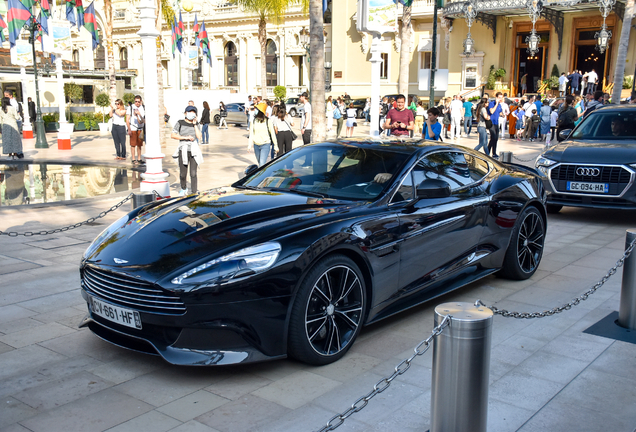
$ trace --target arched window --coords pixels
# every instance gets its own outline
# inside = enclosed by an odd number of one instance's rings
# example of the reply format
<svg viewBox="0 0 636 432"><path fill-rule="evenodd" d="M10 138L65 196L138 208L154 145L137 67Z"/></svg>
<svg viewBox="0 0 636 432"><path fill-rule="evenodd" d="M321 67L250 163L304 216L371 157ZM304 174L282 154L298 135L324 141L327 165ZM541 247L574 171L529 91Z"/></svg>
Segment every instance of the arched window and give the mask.
<svg viewBox="0 0 636 432"><path fill-rule="evenodd" d="M238 86L238 59L236 47L234 43L228 42L225 47L225 55L224 59L225 71L225 86Z"/></svg>
<svg viewBox="0 0 636 432"><path fill-rule="evenodd" d="M127 48L121 48L119 55L120 65L120 69L128 69L128 55Z"/></svg>
<svg viewBox="0 0 636 432"><path fill-rule="evenodd" d="M276 43L272 40L268 40L266 47L266 86L271 87L277 85L277 64L278 58L276 54Z"/></svg>

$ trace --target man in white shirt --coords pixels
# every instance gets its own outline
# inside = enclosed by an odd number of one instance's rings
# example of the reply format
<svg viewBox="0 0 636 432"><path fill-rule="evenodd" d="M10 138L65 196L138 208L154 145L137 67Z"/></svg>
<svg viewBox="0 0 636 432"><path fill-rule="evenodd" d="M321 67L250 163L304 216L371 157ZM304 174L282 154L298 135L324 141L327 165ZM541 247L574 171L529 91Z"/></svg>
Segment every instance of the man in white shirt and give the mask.
<svg viewBox="0 0 636 432"><path fill-rule="evenodd" d="M596 73L594 69L592 69L591 72L587 72L587 78L588 86L587 93L593 93L596 91L596 87L598 79L598 75Z"/></svg>
<svg viewBox="0 0 636 432"><path fill-rule="evenodd" d="M565 72L563 72L559 78L559 91L560 97L564 97L566 94L567 84L569 81L567 77Z"/></svg>
<svg viewBox="0 0 636 432"><path fill-rule="evenodd" d="M312 109L311 105L308 100L308 92L303 92L300 96L300 101L303 106L303 110L301 122L301 133L303 140L303 145L311 143L312 121Z"/></svg>
<svg viewBox="0 0 636 432"><path fill-rule="evenodd" d="M463 116L463 105L458 95L455 95L453 100L450 104L451 123L450 128L450 138L455 139L459 138L461 134L461 119Z"/></svg>
<svg viewBox="0 0 636 432"><path fill-rule="evenodd" d="M130 138L131 154L133 164L138 164L142 163L141 156L141 151L144 141L138 136L144 128L145 122L145 111L142 105L142 99L140 95L136 95L134 99L134 104L130 106L126 109L126 121ZM137 152L137 157L135 156Z"/></svg>
<svg viewBox="0 0 636 432"><path fill-rule="evenodd" d="M506 140L506 132L505 134L507 124L508 116L510 113L509 105L505 101L507 97L507 94L504 94L504 100L500 103L501 109L501 114L499 120L499 125L500 131L499 135L502 140Z"/></svg>

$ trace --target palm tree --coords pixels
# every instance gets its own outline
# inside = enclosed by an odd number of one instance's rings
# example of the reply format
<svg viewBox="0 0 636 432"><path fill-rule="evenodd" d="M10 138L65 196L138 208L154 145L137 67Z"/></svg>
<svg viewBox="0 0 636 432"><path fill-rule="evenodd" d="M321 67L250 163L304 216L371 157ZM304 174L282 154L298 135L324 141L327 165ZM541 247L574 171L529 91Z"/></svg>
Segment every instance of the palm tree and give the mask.
<svg viewBox="0 0 636 432"><path fill-rule="evenodd" d="M627 0L622 23L621 37L619 43L617 55L617 60L614 77L614 86L611 100L615 103L620 103L620 100L623 80L630 35L632 25L631 24L634 14L634 0Z"/></svg>
<svg viewBox="0 0 636 432"><path fill-rule="evenodd" d="M312 111L312 141L323 141L326 137L325 100L325 81L324 58L324 35L323 0L309 0L310 38L310 50L311 54L310 71L310 80Z"/></svg>
<svg viewBox="0 0 636 432"><path fill-rule="evenodd" d="M112 102L117 98L116 90L116 80L114 56L113 39L113 23L112 0L104 0L106 46L108 62L109 88L109 96Z"/></svg>
<svg viewBox="0 0 636 432"><path fill-rule="evenodd" d="M280 22L282 17L289 6L300 3L304 0L229 0L233 3L241 7L246 11L255 13L259 15L258 34L258 38L261 50L261 95L264 100L267 96L266 75L266 53L267 35L266 28L267 20L272 20L276 25Z"/></svg>
<svg viewBox="0 0 636 432"><path fill-rule="evenodd" d="M412 7L410 2L405 2L409 5L404 4L399 37L401 42L400 45L400 62L398 86L398 93L405 95L407 104L408 106L409 69L411 52L410 54L411 22L411 11Z"/></svg>

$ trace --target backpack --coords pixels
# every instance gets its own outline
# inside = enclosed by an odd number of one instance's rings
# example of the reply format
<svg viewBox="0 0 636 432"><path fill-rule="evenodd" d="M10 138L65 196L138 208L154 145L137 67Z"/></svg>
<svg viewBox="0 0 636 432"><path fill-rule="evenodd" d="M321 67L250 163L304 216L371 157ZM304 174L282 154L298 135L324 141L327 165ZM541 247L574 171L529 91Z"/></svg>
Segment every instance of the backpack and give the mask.
<svg viewBox="0 0 636 432"><path fill-rule="evenodd" d="M557 119L557 128L562 130L563 129L570 129L574 128L575 124L571 117L572 116L570 116L566 114L575 108L569 107L566 109L561 111L558 116Z"/></svg>
<svg viewBox="0 0 636 432"><path fill-rule="evenodd" d="M338 107L335 107L333 111L333 118L337 120L341 118L342 118L341 112L340 111Z"/></svg>
<svg viewBox="0 0 636 432"><path fill-rule="evenodd" d="M383 117L385 117L388 113L389 109L388 104L382 103L382 106L380 115Z"/></svg>

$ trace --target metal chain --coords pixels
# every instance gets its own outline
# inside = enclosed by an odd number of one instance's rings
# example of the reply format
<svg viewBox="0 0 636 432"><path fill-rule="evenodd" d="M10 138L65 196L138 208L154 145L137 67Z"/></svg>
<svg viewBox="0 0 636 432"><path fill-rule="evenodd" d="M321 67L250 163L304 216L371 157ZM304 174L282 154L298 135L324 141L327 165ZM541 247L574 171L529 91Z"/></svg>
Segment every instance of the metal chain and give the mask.
<svg viewBox="0 0 636 432"><path fill-rule="evenodd" d="M26 237L40 235L48 235L63 232L83 226L83 225L91 223L100 218L102 218L111 212L117 209L132 198L134 194L132 192L124 199L117 204L113 206L109 209L101 212L98 216L92 217L84 221L71 225L51 230L44 230L37 232L29 232L29 231L21 233L19 232L8 232L0 231L0 235L6 235L10 237L24 236Z"/></svg>
<svg viewBox="0 0 636 432"><path fill-rule="evenodd" d="M384 378L376 383L371 391L366 395L361 397L354 402L348 410L336 415L329 420L324 427L316 432L321 432L332 431L341 426L348 417L366 407L370 399L387 389L391 384L394 379L403 374L410 368L411 363L415 357L423 355L430 348L431 342L437 335L441 334L445 327L450 325L451 315L446 315L440 324L433 329L430 336L418 344L414 349L414 354L401 362L395 367L392 375Z"/></svg>
<svg viewBox="0 0 636 432"><path fill-rule="evenodd" d="M483 306L492 310L494 314L498 314L506 317L510 317L522 319L540 318L549 316L568 310L577 305L582 301L587 300L587 298L597 290L612 276L616 273L618 268L623 266L624 262L630 255L636 245L636 239L634 239L626 249L623 255L609 271L606 275L601 278L596 284L583 294L564 305L542 312L511 312L507 310L498 308L494 306L488 306L480 300L475 301L475 306Z"/></svg>
<svg viewBox="0 0 636 432"><path fill-rule="evenodd" d="M521 162L527 162L534 161L536 158L536 156L526 160L525 159L521 159L514 155L514 153L513 153L512 157L518 161Z"/></svg>

